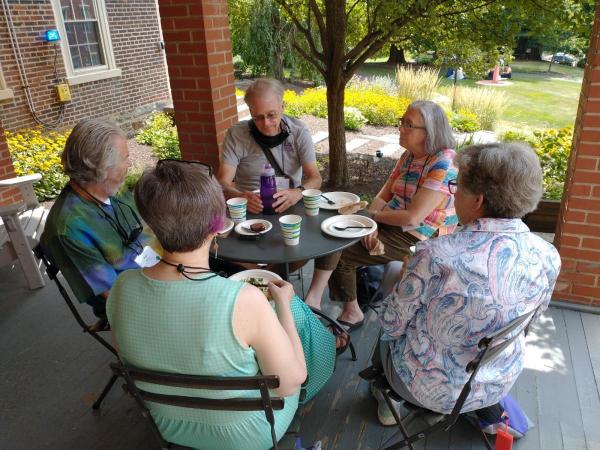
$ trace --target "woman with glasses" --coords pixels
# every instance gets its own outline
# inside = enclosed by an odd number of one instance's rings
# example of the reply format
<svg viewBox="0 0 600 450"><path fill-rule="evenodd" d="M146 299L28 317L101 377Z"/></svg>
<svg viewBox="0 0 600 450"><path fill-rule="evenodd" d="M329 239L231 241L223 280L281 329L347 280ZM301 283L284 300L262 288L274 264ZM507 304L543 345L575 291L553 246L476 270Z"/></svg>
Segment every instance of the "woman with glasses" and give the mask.
<svg viewBox="0 0 600 450"><path fill-rule="evenodd" d="M201 165L162 160L153 170L145 172L135 187L135 199L141 215L153 230L163 249L161 261L152 267L124 272L114 285L107 303L107 312L117 348L123 361L141 368L185 374L229 377L262 375L279 375L280 386L275 393L286 398L284 410L274 412L277 437L281 437L291 422L298 405L300 387L307 377L307 401L326 383L333 371L336 353L336 338L323 326L306 305L295 296L291 284L280 280L267 285L274 302L275 311L260 289L249 284L224 278L208 269L209 249L218 231L222 229L226 212L225 201L220 186ZM167 441L194 448L265 450L272 446L270 428L263 411L226 413L149 404L154 420ZM255 390L234 395L256 397ZM223 396L223 392L213 392L214 396Z"/></svg>
<svg viewBox="0 0 600 450"><path fill-rule="evenodd" d="M520 143L495 143L464 148L455 158L459 173L457 183L450 184L455 192L455 208L463 228L455 233L418 243L414 254L407 263L405 272L380 310L383 333L376 356L380 356L382 367L391 386L400 396L409 402L437 412L450 413L469 375L464 368L477 355L479 341L518 317L541 306L547 308L560 268L560 257L554 246L530 232L520 218L535 209L542 195L542 171L536 154L528 145ZM523 367L524 335L479 371L462 412L472 411L496 404L508 393ZM394 418L380 396L376 395L380 401L378 410L380 421L387 425L395 424Z"/></svg>
<svg viewBox="0 0 600 450"><path fill-rule="evenodd" d="M105 317L105 299L119 273L125 270L140 267L153 251L147 246L151 236L145 233L130 192L119 193L130 165L126 136L116 125L97 119L84 119L75 126L66 142L62 157L63 168L70 180L57 198L49 213L41 240L43 248L60 269L78 300L89 304L97 317Z"/></svg>
<svg viewBox="0 0 600 450"><path fill-rule="evenodd" d="M389 178L371 204L368 214L378 223L378 230L342 252L326 256L315 261L315 270L306 301L311 306L319 308L324 291L329 281L330 299L343 302L343 311L337 321L347 326L349 331L360 327L365 319L357 301L356 284L356 269L361 266L381 264L396 260L402 260L410 253L410 247L423 240L439 235L451 233L457 225L457 219L453 204L453 197L448 188L448 180L456 178L456 170L453 163L455 141L445 113L436 103L429 101L415 101L410 105L400 121L400 145L406 149L399 160Z"/></svg>
<svg viewBox="0 0 600 450"><path fill-rule="evenodd" d="M278 80L262 78L256 80L247 89L244 98L252 118L234 125L229 129L225 138L217 177L223 188L226 198L239 197L248 198L248 211L255 214L262 212L263 206L260 196L256 192L260 187L260 177L265 164L271 164L276 174L278 191L274 196L275 200L273 206L277 213L283 212L301 200L303 189L319 189L322 181L316 162L314 144L308 128L299 120L283 114L283 86Z"/></svg>

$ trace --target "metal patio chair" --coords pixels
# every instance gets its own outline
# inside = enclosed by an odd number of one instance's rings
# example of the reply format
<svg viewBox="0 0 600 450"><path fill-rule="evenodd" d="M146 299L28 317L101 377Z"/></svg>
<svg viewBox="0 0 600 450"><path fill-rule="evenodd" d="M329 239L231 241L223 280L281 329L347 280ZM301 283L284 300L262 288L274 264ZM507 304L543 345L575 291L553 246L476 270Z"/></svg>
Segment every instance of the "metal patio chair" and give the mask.
<svg viewBox="0 0 600 450"><path fill-rule="evenodd" d="M160 432L145 402L150 402L186 408L227 411L264 411L266 419L270 425L271 437L273 444L272 450L295 450L296 433L298 433L300 420L297 415L285 434L278 443L275 430L275 418L273 411L284 409L284 399L271 394L269 390L279 388L279 377L275 375L242 377L223 377L176 374L136 368L120 361L109 364L115 375L123 378L125 382L123 389L135 399L143 417L147 420L154 436L162 449L175 447L186 448L166 441ZM147 391L137 387L136 382L150 383L154 385L194 389L228 391L257 390L259 395L254 398L236 398L216 399L174 394L160 394Z"/></svg>
<svg viewBox="0 0 600 450"><path fill-rule="evenodd" d="M478 345L479 352L467 365L465 369L470 375L459 396L452 410L449 414L438 413L409 404L392 390L382 370L372 366L360 372L359 376L365 380L374 382L376 387L382 394L395 419L403 439L385 448L385 450L397 450L407 447L414 450L413 444L425 438L431 434L442 430L447 431L456 423L461 414L461 410L471 390L471 385L481 367L501 353L513 343L523 332L526 336L532 321L537 317L539 307L520 316L502 328L481 339ZM427 426L419 431L408 435L407 428L413 420L418 418L426 418ZM391 401L403 402L410 412L403 417L399 414ZM492 450L492 447L486 435L477 427L480 435L487 449Z"/></svg>
<svg viewBox="0 0 600 450"><path fill-rule="evenodd" d="M118 360L118 354L115 348L105 339L99 335L99 332L110 330L106 318L100 319L95 324L88 324L82 317L62 282L60 280L58 276L60 272L59 268L53 263L50 256L43 250L41 245L37 245L34 250L35 255L42 261L45 267L48 277L54 281L59 291L67 306L82 329L83 332L88 334L114 355ZM110 378L97 400L93 403L92 408L97 411L100 407L102 402L117 380L117 375L113 374Z"/></svg>

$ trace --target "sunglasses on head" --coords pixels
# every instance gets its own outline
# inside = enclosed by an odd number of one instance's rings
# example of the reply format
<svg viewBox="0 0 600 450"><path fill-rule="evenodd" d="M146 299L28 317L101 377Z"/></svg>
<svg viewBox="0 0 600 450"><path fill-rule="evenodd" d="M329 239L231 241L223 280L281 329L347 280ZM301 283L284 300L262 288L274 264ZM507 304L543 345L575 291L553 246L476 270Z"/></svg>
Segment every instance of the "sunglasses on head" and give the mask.
<svg viewBox="0 0 600 450"><path fill-rule="evenodd" d="M211 166L205 163L195 160L186 160L170 158L165 158L167 159L162 159L157 162L157 167L163 164L168 163L177 163L188 164L196 166L205 170L209 177L212 177L213 173L213 170Z"/></svg>

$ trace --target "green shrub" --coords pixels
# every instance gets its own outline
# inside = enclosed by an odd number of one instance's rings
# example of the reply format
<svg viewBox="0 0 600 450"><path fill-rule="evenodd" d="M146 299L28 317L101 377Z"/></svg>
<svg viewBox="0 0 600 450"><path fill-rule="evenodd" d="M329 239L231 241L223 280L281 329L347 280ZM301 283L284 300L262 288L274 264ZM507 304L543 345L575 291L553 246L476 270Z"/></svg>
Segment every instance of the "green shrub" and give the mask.
<svg viewBox="0 0 600 450"><path fill-rule="evenodd" d="M13 133L6 131L5 134L8 145L9 152L12 158L16 175L20 176L38 173L42 175L41 180L33 186L37 197L42 201L56 197L69 179L63 172L60 156L71 130L43 133L41 128L34 128Z"/></svg>
<svg viewBox="0 0 600 450"><path fill-rule="evenodd" d="M522 132L509 130L501 134L499 138L501 142L510 142L519 141L526 142L533 146L531 137Z"/></svg>
<svg viewBox="0 0 600 450"><path fill-rule="evenodd" d="M344 107L344 123L345 129L355 131L359 130L366 124L367 120L361 113L357 108L351 107Z"/></svg>
<svg viewBox="0 0 600 450"><path fill-rule="evenodd" d="M179 145L179 141L176 128L173 123L171 116L162 112L158 112L151 115L146 122L146 125L136 137L136 142L142 144L151 145L153 153L158 159L171 158L181 158Z"/></svg>
<svg viewBox="0 0 600 450"><path fill-rule="evenodd" d="M505 93L492 88L479 88L457 87L455 93L455 97L454 106L456 110L466 109L477 114L481 128L487 130L493 130L495 123L507 105L507 99Z"/></svg>
<svg viewBox="0 0 600 450"><path fill-rule="evenodd" d="M479 120L477 114L474 113L466 109L461 109L454 113L450 114L450 124L456 131L460 132L471 133L479 130L480 128Z"/></svg>
<svg viewBox="0 0 600 450"><path fill-rule="evenodd" d="M540 160L543 172L544 198L560 200L562 196L563 189L573 137L573 128L569 126L561 129L556 129L540 130L534 131L533 146Z"/></svg>
<svg viewBox="0 0 600 450"><path fill-rule="evenodd" d="M415 57L415 63L418 64L429 64L433 62L433 55L425 53L426 54L420 54L416 56Z"/></svg>
<svg viewBox="0 0 600 450"><path fill-rule="evenodd" d="M137 166L130 169L129 170L125 178L124 184L120 191L130 190L134 190L133 189L142 175L144 170L143 168Z"/></svg>
<svg viewBox="0 0 600 450"><path fill-rule="evenodd" d="M401 97L405 97L412 101L417 100L426 100L432 98L439 83L439 70L434 68L426 67L422 67L415 69L411 67L398 66L396 73L396 80L398 87L398 93Z"/></svg>

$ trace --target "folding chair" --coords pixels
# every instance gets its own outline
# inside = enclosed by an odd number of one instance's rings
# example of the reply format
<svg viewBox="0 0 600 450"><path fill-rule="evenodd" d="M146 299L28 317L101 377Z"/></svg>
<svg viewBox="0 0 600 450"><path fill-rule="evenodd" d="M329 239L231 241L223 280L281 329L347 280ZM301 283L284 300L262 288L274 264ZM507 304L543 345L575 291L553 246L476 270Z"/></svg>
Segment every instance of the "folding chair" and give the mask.
<svg viewBox="0 0 600 450"><path fill-rule="evenodd" d="M42 261L45 267L48 277L54 281L60 293L69 309L84 332L88 334L118 358L118 354L115 348L102 337L97 332L109 330L107 319L99 319L96 323L92 324L86 323L75 306L67 291L61 282L58 276L60 272L59 268L52 262L51 258L43 249L41 245L37 245L34 250L35 255ZM118 377L113 374L106 385L101 394L91 407L95 410L99 410L102 402L116 381Z"/></svg>
<svg viewBox="0 0 600 450"><path fill-rule="evenodd" d="M168 442L163 438L146 405L146 401L179 407L208 410L233 411L263 411L270 426L271 436L273 444L272 450L293 450L295 446L296 435L299 430L299 418L295 417L287 432L278 443L275 430L275 419L273 411L284 409L284 398L272 396L269 390L279 388L279 377L275 375L243 377L221 377L175 374L136 368L118 361L110 364L115 376L121 376L125 381L123 388L129 395L133 396L143 416L148 422L157 441L162 448L170 448L176 444ZM255 390L259 391L260 396L255 398L237 398L215 399L172 394L161 394L149 392L139 388L134 382L144 382L156 385L194 389L202 389L227 391Z"/></svg>
<svg viewBox="0 0 600 450"><path fill-rule="evenodd" d="M328 326L335 328L337 332L341 333L345 333L345 328L336 320L330 317L324 313L320 310L313 307L309 307L314 314L327 323ZM350 333L347 333L347 342L346 346L344 346L342 351L337 354L342 354L345 349L349 347L351 352L351 357L352 361L356 361L357 359L355 347L351 341Z"/></svg>
<svg viewBox="0 0 600 450"><path fill-rule="evenodd" d="M536 317L540 307L520 316L504 327L481 339L478 344L479 353L468 363L465 370L470 376L462 389L452 410L449 414L436 413L432 411L409 404L392 390L382 370L372 366L360 372L359 376L364 379L375 383L375 387L380 390L397 423L400 432L404 438L398 442L384 449L387 450L397 450L405 447L414 450L413 443L423 439L433 433L441 430L448 431L457 421L461 414L461 410L471 390L471 385L481 367L493 359L511 345L522 333L526 335L532 322ZM424 416L427 418L426 422L428 426L417 432L409 435L406 428L413 420ZM410 412L401 418L391 401L403 402ZM476 427L488 450L493 450L486 434Z"/></svg>

